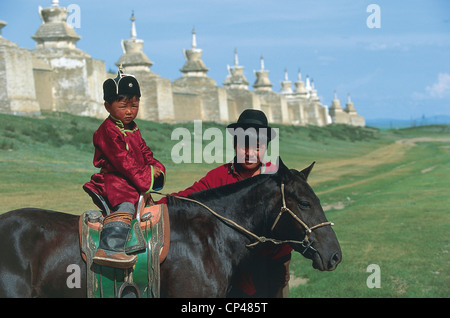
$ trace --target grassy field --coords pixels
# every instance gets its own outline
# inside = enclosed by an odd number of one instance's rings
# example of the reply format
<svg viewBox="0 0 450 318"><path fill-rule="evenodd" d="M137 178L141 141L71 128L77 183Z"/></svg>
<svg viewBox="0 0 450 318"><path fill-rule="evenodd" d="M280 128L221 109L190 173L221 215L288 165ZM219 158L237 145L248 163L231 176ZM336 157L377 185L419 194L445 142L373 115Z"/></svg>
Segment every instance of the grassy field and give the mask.
<svg viewBox="0 0 450 318"><path fill-rule="evenodd" d="M334 272L318 272L311 267L311 262L294 253L291 263L290 297L450 297L450 240L448 235L450 222L450 126L429 126L398 130L381 131L376 129L333 125L321 128L315 127L277 126L280 130L280 154L284 162L291 168L301 169L316 161L309 181L321 200L329 220L335 223L334 229L340 242L343 254L343 261ZM102 120L52 112L39 118L27 118L0 114L3 125L0 129L0 213L22 207L39 207L77 214L94 207L81 187L96 170L92 165L93 147L91 143L93 133ZM165 164L167 169L167 184L164 191L169 192L184 189L219 164L174 164L171 159L171 149L179 141L170 139L173 129L180 126L193 130L193 124L168 124L138 121L141 132L157 158ZM371 273L366 270L371 263L380 267L380 288L368 288L366 281ZM204 130L210 127L226 128L214 123L203 123Z"/></svg>
<svg viewBox="0 0 450 318"><path fill-rule="evenodd" d="M294 276L291 289L291 297L450 297L450 258L448 253L450 248L449 230L450 220L449 212L450 200L450 138L445 142L430 141L436 138L440 138L427 129L417 129L413 131L403 131L397 136L401 138L427 135L431 137L427 142L419 142L414 145L401 142L382 146L363 156L344 160L337 160L321 171L342 170L324 182L319 182L315 188L322 202L333 203L327 213L328 218L336 223L335 230L339 238L343 253L343 261L333 273L322 273L313 270L308 266L309 262L295 254L292 268ZM366 282L372 272L368 273L366 268L371 264L377 264L380 268L380 276L381 288L368 288ZM317 170L318 180L328 178ZM298 275L297 284L293 283Z"/></svg>

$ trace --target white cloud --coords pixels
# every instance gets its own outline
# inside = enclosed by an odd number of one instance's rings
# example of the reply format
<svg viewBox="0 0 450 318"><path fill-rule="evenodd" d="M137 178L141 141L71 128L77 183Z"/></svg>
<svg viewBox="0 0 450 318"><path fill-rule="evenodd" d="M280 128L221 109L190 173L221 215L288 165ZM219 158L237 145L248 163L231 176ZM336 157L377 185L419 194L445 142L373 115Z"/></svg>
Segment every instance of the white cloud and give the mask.
<svg viewBox="0 0 450 318"><path fill-rule="evenodd" d="M439 73L438 76L437 82L436 82L430 86L426 86L426 90L430 97L439 98L450 97L450 74L444 73Z"/></svg>

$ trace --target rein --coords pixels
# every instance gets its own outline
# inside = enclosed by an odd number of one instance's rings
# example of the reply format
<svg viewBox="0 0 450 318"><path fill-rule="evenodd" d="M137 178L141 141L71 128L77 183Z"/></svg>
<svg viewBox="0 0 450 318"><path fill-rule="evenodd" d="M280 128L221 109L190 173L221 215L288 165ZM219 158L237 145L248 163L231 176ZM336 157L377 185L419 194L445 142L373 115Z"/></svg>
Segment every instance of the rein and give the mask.
<svg viewBox="0 0 450 318"><path fill-rule="evenodd" d="M261 243L267 242L271 242L274 244L279 244L292 243L301 244L301 246L305 248L303 252L300 253L304 254L308 249L318 252L310 245L314 242L309 240L309 236L314 229L324 226L331 225L329 226L335 225L331 222L324 222L311 227L308 227L305 222L300 219L288 208L286 206L284 190L284 183L282 183L281 186L282 203L283 205L274 223L271 228L271 232L275 228L281 216L284 212L288 212L294 219L296 221L302 225L306 230L305 238L301 241L291 240L278 240L270 238L263 236L259 236L246 229L235 222L219 214L206 205L199 201L190 198L178 196L173 197L187 201L193 202L203 207L207 210L212 214L221 220L230 224L239 230L254 238L256 242L246 245L248 247L253 247ZM164 196L170 196L170 194L165 194L155 191L150 192Z"/></svg>

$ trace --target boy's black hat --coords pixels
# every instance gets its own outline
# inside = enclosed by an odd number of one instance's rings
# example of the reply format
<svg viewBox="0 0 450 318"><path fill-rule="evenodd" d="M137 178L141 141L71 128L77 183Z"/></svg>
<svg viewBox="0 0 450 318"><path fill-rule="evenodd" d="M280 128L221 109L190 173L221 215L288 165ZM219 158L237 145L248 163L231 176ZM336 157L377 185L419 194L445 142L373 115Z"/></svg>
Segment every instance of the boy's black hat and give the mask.
<svg viewBox="0 0 450 318"><path fill-rule="evenodd" d="M227 126L227 130L233 135L236 128L241 128L245 130L248 128L255 128L257 133L262 133L266 132L267 138L268 141L272 140L276 135L275 130L268 125L268 121L266 115L262 111L254 109L245 109L241 114L238 119L238 121ZM262 130L259 128L264 128Z"/></svg>
<svg viewBox="0 0 450 318"><path fill-rule="evenodd" d="M141 97L140 87L138 82L136 78L132 75L128 74L124 74L121 68L119 68L118 75L115 79L107 79L103 84L104 101L109 101L114 100L120 95L134 96Z"/></svg>

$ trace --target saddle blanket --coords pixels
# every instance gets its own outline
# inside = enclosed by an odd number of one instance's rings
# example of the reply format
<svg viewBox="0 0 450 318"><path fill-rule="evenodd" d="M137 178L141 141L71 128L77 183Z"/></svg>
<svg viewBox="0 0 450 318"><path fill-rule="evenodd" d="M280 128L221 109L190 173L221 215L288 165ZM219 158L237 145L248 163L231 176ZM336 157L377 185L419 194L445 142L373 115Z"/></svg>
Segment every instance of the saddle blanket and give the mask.
<svg viewBox="0 0 450 318"><path fill-rule="evenodd" d="M92 261L99 243L103 217L100 211L94 210L85 211L80 217L79 224L79 232L82 257L86 261L87 269L87 292L88 298L107 298L116 297L121 298L132 297L159 298L160 282L159 271L160 265L167 255L169 247L169 222L167 205L155 205L150 207L146 207L140 221L133 219L132 226L125 249L127 254L134 254L138 256L136 264L131 269L122 269L96 265Z"/></svg>

